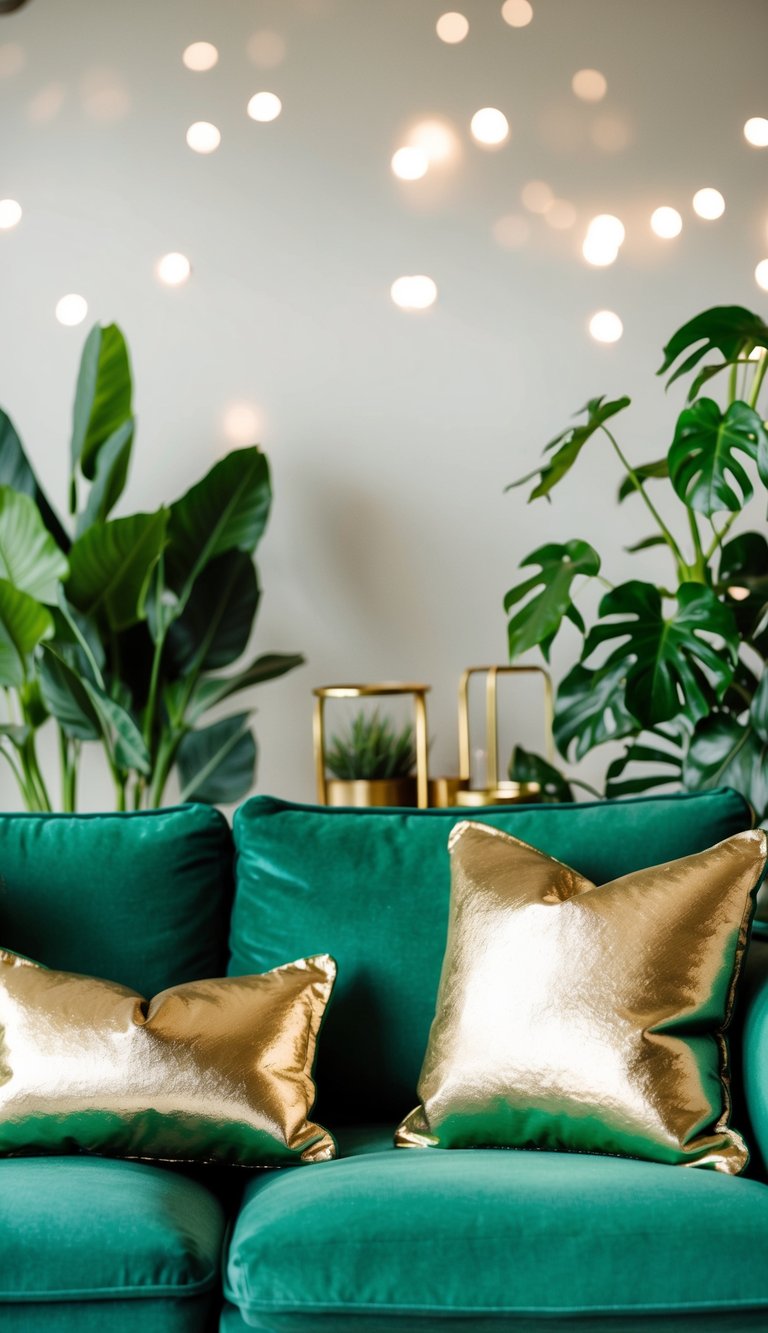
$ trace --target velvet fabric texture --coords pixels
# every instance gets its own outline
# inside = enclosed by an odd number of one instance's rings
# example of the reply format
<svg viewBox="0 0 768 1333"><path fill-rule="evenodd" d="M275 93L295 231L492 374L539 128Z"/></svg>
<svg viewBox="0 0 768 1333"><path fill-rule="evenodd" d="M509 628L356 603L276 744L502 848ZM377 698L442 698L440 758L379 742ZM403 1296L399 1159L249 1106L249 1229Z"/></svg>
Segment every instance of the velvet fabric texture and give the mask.
<svg viewBox="0 0 768 1333"><path fill-rule="evenodd" d="M262 1330L339 1329L371 1333L383 1328L441 1329L486 1327L541 1328L629 1329L670 1327L700 1330L716 1315L716 1328L755 1329L768 1326L768 1269L757 1257L761 1240L768 1232L768 1188L757 1181L705 1171L677 1171L654 1163L543 1152L400 1152L389 1147L391 1128L340 1136L340 1159L304 1172L266 1174L249 1181L225 1257L225 1295L249 1326Z"/></svg>
<svg viewBox="0 0 768 1333"><path fill-rule="evenodd" d="M317 1115L332 1125L390 1117L394 1124L416 1099L416 1086L433 1014L446 936L450 880L447 836L466 811L348 810L289 804L267 796L247 801L235 814L236 893L232 922L230 971L236 974L264 971L291 957L330 950L339 965L339 978L322 1036ZM752 825L752 813L743 798L729 789L700 794L581 804L498 807L476 812L478 821L510 833L566 863L597 884L643 867L695 853Z"/></svg>
<svg viewBox="0 0 768 1333"><path fill-rule="evenodd" d="M0 946L42 961L52 968L110 978L149 996L176 984L225 973L227 921L231 899L232 847L230 831L222 814L207 805L189 805L142 813L84 815L0 814Z"/></svg>

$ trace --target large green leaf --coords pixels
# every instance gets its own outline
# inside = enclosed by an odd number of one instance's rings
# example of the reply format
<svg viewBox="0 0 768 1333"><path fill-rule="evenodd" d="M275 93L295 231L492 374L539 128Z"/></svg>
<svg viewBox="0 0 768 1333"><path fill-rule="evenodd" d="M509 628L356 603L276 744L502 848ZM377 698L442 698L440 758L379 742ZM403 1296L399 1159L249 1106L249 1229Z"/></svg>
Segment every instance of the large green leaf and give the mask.
<svg viewBox="0 0 768 1333"><path fill-rule="evenodd" d="M521 745L514 745L507 773L510 781L521 783L537 783L540 788L541 801L548 803L570 802L574 800L573 790L566 776L552 764L541 756L526 750Z"/></svg>
<svg viewBox="0 0 768 1333"><path fill-rule="evenodd" d="M762 534L747 531L722 546L718 576L719 589L729 597L741 640L753 645L763 657L768 657L768 632L763 624L768 610L768 542Z"/></svg>
<svg viewBox="0 0 768 1333"><path fill-rule="evenodd" d="M166 543L168 510L162 509L153 514L138 514L125 518L94 523L73 544L70 555L70 576L67 588L69 600L81 611L90 616L97 616L115 630L124 629L144 617L148 582Z"/></svg>
<svg viewBox="0 0 768 1333"><path fill-rule="evenodd" d="M44 524L62 550L69 550L70 539L47 499L27 458L19 437L10 419L4 411L0 410L0 484L5 485L32 498L39 509Z"/></svg>
<svg viewBox="0 0 768 1333"><path fill-rule="evenodd" d="M44 524L36 503L30 496L16 491L7 486L0 486L0 576L39 601L49 604L56 604L60 582L68 574L68 561Z"/></svg>
<svg viewBox="0 0 768 1333"><path fill-rule="evenodd" d="M77 518L76 531L79 536L95 522L106 519L122 493L126 483L136 422L130 417L105 441L96 458L94 476L85 507Z"/></svg>
<svg viewBox="0 0 768 1333"><path fill-rule="evenodd" d="M690 353L669 378L668 385L696 368L706 355L713 351L719 351L725 360L716 367L722 369L748 354L753 347L768 347L768 326L756 315L739 305L709 308L681 327L673 336L664 349L664 361L657 374L664 375L686 352ZM693 382L688 399L694 399L702 384L710 376L706 367Z"/></svg>
<svg viewBox="0 0 768 1333"><path fill-rule="evenodd" d="M768 739L760 735L750 720L743 722L726 712L714 712L697 724L688 751L683 770L683 783L688 790L698 790L728 785L742 794L755 810L758 821L768 818Z"/></svg>
<svg viewBox="0 0 768 1333"><path fill-rule="evenodd" d="M606 797L612 799L633 795L680 783L683 760L682 753L679 748L665 748L657 743L651 744L634 741L624 749L624 753L609 764L606 775ZM640 765L641 770L630 777L625 777L626 770L630 766ZM653 735L654 742L659 739Z"/></svg>
<svg viewBox="0 0 768 1333"><path fill-rule="evenodd" d="M233 549L214 559L204 568L195 581L183 612L170 626L167 636L167 658L174 671L183 675L193 664L204 670L214 670L230 665L246 650L260 598L256 571L251 556L240 550Z"/></svg>
<svg viewBox="0 0 768 1333"><path fill-rule="evenodd" d="M211 677L200 679L193 689L185 716L189 724L194 724L208 708L237 692L279 677L304 663L304 658L300 655L265 654L257 658L247 667L229 677Z"/></svg>
<svg viewBox="0 0 768 1333"><path fill-rule="evenodd" d="M708 517L725 510L738 513L753 494L752 483L738 454L742 454L752 461L756 461L761 440L768 440L761 418L751 407L740 401L732 403L723 415L714 399L702 398L683 410L678 419L674 439L668 454L670 476L674 489L685 504Z"/></svg>
<svg viewBox="0 0 768 1333"><path fill-rule="evenodd" d="M618 740L638 732L638 722L626 707L625 699L626 671L622 661L608 668L596 670L577 664L566 675L557 692L554 722L554 736L559 752L567 759L572 748L574 760L579 760L592 749L608 741Z"/></svg>
<svg viewBox="0 0 768 1333"><path fill-rule="evenodd" d="M229 550L236 549L252 554L263 532L270 509L271 493L268 463L260 449L253 447L232 452L222 460L199 482L171 506L168 532L170 541L166 561L166 580L185 600L199 574L211 560Z"/></svg>
<svg viewBox="0 0 768 1333"><path fill-rule="evenodd" d="M632 470L639 481L644 482L649 479L666 479L669 475L669 468L667 457L647 463L639 465ZM639 494L637 488L632 477L628 475L623 478L619 486L617 498L620 503L630 496Z"/></svg>
<svg viewBox="0 0 768 1333"><path fill-rule="evenodd" d="M504 490L509 490L526 483L537 475L540 480L528 497L529 501L548 495L555 485L570 471L587 441L612 417L627 407L631 401L628 397L606 402L604 396L590 400L576 415L587 414L587 421L582 425L569 428L554 438L545 446L544 454L556 450L551 459L540 467L511 483Z"/></svg>
<svg viewBox="0 0 768 1333"><path fill-rule="evenodd" d="M132 415L132 383L127 347L120 329L115 324L107 326L94 325L87 337L81 359L74 402L71 447L71 462L73 483L78 463L85 478L93 480L99 451L114 434Z"/></svg>
<svg viewBox="0 0 768 1333"><path fill-rule="evenodd" d="M520 562L521 569L531 566L539 566L539 571L508 591L504 600L504 609L508 613L522 601L528 598L509 620L508 627L509 655L512 660L536 645L549 644L561 625L563 618L572 606L571 589L574 579L580 575L591 577L597 574L600 568L600 558L588 543L576 540L561 544L548 544L537 549Z"/></svg>
<svg viewBox="0 0 768 1333"><path fill-rule="evenodd" d="M97 740L102 734L99 716L94 708L81 677L64 659L61 655L47 644L42 644L38 665L38 676L45 706L67 735L80 740Z"/></svg>
<svg viewBox="0 0 768 1333"><path fill-rule="evenodd" d="M211 804L236 802L245 796L253 785L256 760L256 744L249 726L249 713L244 713L226 718L205 728L187 733L182 740L177 753L177 763L181 785L180 801L195 800Z"/></svg>
<svg viewBox="0 0 768 1333"><path fill-rule="evenodd" d="M54 629L53 619L47 608L28 594L19 590L6 579L0 579L0 686L9 686L19 688L23 685L31 665L31 656L38 643L52 636Z"/></svg>
<svg viewBox="0 0 768 1333"><path fill-rule="evenodd" d="M606 643L621 640L603 663L603 667L623 667L626 677L625 698L627 707L643 727L651 728L682 713L693 721L709 712L713 699L721 699L733 676L738 650L738 634L732 612L705 585L684 582L678 589L676 609L670 618L664 617L660 591L652 584L632 580L611 590L601 601L599 612L602 620L589 631L584 647L584 662Z"/></svg>
<svg viewBox="0 0 768 1333"><path fill-rule="evenodd" d="M151 763L149 753L136 723L123 705L90 681L84 679L83 683L94 708L99 716L103 730L109 738L118 767L136 771L148 777L151 772Z"/></svg>

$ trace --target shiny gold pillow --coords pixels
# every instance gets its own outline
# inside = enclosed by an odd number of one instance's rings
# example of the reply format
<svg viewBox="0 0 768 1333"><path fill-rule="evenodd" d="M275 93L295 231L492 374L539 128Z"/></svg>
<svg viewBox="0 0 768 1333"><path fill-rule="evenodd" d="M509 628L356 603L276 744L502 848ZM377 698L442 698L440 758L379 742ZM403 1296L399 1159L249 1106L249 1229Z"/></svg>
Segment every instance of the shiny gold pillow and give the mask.
<svg viewBox="0 0 768 1333"><path fill-rule="evenodd" d="M724 1034L732 1013L735 983L743 960L755 892L766 858L766 836L760 829L741 833L702 853L628 875L598 887L562 863L492 827L462 821L450 838L452 885L448 938L436 1009L418 1089L421 1103L399 1126L397 1146L538 1148L624 1155L667 1163L706 1166L734 1175L744 1169L749 1155L743 1139L730 1125L728 1057Z"/></svg>
<svg viewBox="0 0 768 1333"><path fill-rule="evenodd" d="M308 1119L315 1097L312 1069L317 1036L336 975L335 963L327 954L308 958L263 974L193 982L165 990L149 1001L123 985L44 968L15 954L0 951L0 1154L13 1155L89 1152L122 1157L190 1162L212 1162L254 1167L326 1160L336 1155L332 1136Z"/></svg>

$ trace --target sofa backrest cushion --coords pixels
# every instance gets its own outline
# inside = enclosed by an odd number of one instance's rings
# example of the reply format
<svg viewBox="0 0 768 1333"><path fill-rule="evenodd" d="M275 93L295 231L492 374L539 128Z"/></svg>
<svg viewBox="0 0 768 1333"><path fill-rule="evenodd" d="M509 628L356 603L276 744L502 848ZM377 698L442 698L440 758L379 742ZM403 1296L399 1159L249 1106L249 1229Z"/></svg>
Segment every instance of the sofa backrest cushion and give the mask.
<svg viewBox="0 0 768 1333"><path fill-rule="evenodd" d="M127 985L148 998L177 983L224 975L232 874L232 837L225 818L210 806L188 805L159 811L88 815L36 814L0 814L0 945L49 967L101 977Z"/></svg>
<svg viewBox="0 0 768 1333"><path fill-rule="evenodd" d="M742 796L723 788L706 793L567 805L508 806L467 811L349 810L289 804L270 797L254 797L235 813L236 892L232 924L230 970L236 974L264 971L294 957L329 951L339 964L337 985L319 1042L316 1077L319 1089L318 1114L330 1124L400 1117L416 1103L416 1085L432 1019L446 936L450 875L447 846L450 829L464 817L489 823L560 859L598 885L635 870L697 852L752 825L751 811Z"/></svg>

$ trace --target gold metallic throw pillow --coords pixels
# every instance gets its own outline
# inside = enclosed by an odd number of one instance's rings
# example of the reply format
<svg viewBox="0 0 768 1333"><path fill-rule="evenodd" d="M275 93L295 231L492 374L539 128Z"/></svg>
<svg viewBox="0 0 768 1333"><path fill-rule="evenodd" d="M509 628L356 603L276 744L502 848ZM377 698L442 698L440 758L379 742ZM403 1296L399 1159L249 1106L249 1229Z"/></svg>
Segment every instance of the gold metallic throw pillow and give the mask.
<svg viewBox="0 0 768 1333"><path fill-rule="evenodd" d="M447 945L434 1019L419 1083L420 1105L399 1125L397 1146L538 1148L624 1155L667 1163L705 1166L735 1175L745 1167L749 1156L743 1139L730 1125L728 1057L724 1034L732 1012L735 985L745 950L755 890L766 860L766 836L760 829L741 833L702 853L628 875L598 887L573 870L528 845L489 826L462 821L451 834L452 891Z"/></svg>
<svg viewBox="0 0 768 1333"><path fill-rule="evenodd" d="M316 1095L312 1071L317 1035L336 975L335 963L327 954L309 958L263 974L193 982L163 991L149 1002L123 985L43 968L17 955L0 950L0 1153L8 1155L82 1153L183 1162L212 1162L254 1167L326 1160L336 1155L332 1136L308 1119Z"/></svg>

